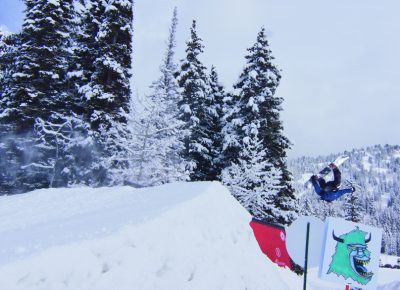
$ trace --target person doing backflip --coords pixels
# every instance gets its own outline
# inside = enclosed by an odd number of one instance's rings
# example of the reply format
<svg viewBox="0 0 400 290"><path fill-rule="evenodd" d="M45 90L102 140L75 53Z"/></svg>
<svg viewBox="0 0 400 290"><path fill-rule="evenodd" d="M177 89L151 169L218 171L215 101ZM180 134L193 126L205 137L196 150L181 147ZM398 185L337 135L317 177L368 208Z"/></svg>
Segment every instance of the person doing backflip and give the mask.
<svg viewBox="0 0 400 290"><path fill-rule="evenodd" d="M333 173L333 177L334 177L332 181L326 182L324 178L317 175L313 175L310 179L315 190L322 200L329 202L335 200L343 195L347 193L351 193L355 191L355 187L340 189L341 183L341 173L337 166L333 162L329 166Z"/></svg>

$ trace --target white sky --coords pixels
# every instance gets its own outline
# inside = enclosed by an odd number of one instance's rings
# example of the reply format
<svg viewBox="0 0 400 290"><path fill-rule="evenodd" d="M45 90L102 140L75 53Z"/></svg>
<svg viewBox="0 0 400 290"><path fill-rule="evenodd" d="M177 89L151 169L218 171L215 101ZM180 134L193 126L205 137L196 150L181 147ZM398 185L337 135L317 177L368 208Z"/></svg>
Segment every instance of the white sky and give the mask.
<svg viewBox="0 0 400 290"><path fill-rule="evenodd" d="M400 1L344 0L327 1L315 0L200 0L161 0L143 1L137 0L135 6L135 36L134 83L139 93L144 93L149 83L156 78L165 47L173 7L177 5L179 21L177 60L184 57L185 42L189 37L189 31L192 19L197 19L198 32L205 46L205 51L202 59L207 66L214 64L224 85L230 89L242 70L246 49L254 43L259 29L263 26L267 29L271 48L277 65L282 69L282 80L277 94L285 99L282 114L286 135L294 144L289 156L328 154L376 144L400 144L400 133L396 128L400 123L400 86L400 75L398 69L400 65Z"/></svg>
<svg viewBox="0 0 400 290"><path fill-rule="evenodd" d="M216 66L220 79L228 91L237 79L245 62L246 49L254 44L258 32L263 25L266 29L276 65L282 69L282 82L276 94L284 98L282 117L286 135L294 144L289 156L328 154L376 144L400 144L400 134L397 127L400 123L400 74L398 70L400 66L400 2L396 0L302 0L135 0L134 76L133 81L136 90L141 94L147 93L149 84L158 77L160 64L164 53L173 7L177 6L179 22L176 60L182 59L192 20L196 18L199 36L203 39L205 50L202 59L207 67ZM0 23L12 28L14 24L9 22L0 11ZM0 4L20 2L15 0L0 0Z"/></svg>

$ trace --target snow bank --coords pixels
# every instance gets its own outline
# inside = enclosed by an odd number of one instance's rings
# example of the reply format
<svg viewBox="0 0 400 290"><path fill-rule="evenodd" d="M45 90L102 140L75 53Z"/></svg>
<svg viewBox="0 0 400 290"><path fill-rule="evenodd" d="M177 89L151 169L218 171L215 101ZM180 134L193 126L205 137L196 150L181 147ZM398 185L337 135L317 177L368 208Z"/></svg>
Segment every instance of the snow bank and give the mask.
<svg viewBox="0 0 400 290"><path fill-rule="evenodd" d="M392 266L399 265L400 265L400 258L396 256L392 256L384 254L383 253L380 257L380 264L382 265L384 265L388 264Z"/></svg>
<svg viewBox="0 0 400 290"><path fill-rule="evenodd" d="M155 289L291 289L281 277L292 273L280 270L263 256L249 226L250 216L220 183L179 183L154 188L137 190L128 187L92 189L86 188L40 190L23 195L0 197L0 233L2 238L0 242L0 288L9 290L18 289L64 290Z"/></svg>

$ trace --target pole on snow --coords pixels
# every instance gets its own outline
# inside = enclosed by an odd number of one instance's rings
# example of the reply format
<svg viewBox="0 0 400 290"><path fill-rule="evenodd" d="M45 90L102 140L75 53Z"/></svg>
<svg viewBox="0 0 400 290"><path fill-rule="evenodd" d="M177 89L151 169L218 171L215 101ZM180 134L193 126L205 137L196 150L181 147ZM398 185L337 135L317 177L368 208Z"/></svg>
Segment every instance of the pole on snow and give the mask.
<svg viewBox="0 0 400 290"><path fill-rule="evenodd" d="M304 277L303 290L306 290L307 275L308 263L308 256L309 240L310 226L310 222L307 223L306 240L305 255L304 272Z"/></svg>

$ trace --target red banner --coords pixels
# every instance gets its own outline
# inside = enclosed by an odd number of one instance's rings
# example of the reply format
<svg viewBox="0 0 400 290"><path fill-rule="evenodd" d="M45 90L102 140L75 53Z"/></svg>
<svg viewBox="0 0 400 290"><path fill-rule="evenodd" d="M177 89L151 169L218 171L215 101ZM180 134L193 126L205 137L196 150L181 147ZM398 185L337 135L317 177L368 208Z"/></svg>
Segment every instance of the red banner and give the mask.
<svg viewBox="0 0 400 290"><path fill-rule="evenodd" d="M274 224L272 224L257 220L253 219L250 223L251 228L252 228L257 241L263 253L268 256L269 259L281 267L288 267L290 270L292 267L289 255L286 248L286 235L284 227Z"/></svg>

